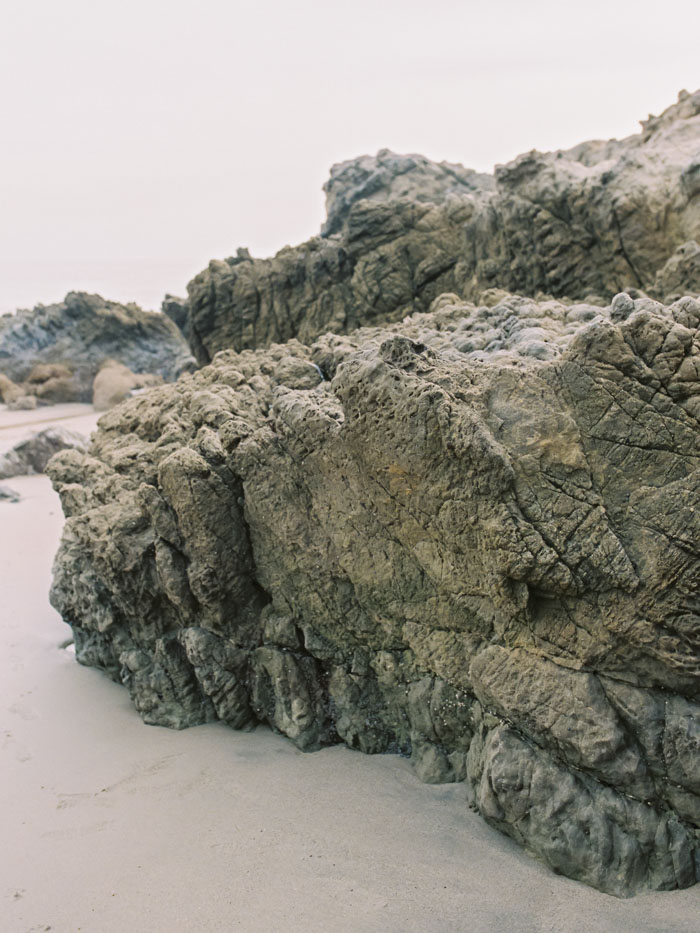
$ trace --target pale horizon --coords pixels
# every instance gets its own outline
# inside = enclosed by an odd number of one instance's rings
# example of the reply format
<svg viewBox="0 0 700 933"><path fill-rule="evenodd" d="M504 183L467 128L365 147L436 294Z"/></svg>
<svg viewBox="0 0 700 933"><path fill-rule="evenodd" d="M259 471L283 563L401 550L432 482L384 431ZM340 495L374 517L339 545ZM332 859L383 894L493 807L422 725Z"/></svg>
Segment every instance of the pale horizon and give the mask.
<svg viewBox="0 0 700 933"><path fill-rule="evenodd" d="M267 256L318 233L325 214L322 187L332 164L385 148L421 154L487 172L525 151L567 148L586 139L623 137L639 131L639 121L674 103L680 90L700 87L696 48L700 14L696 2L588 3L585 16L548 0L524 4L502 0L485 9L481 3L436 0L429 7L413 1L343 5L303 0L292 6L275 3L126 1L117 6L78 0L28 0L0 7L0 78L6 91L0 133L3 170L0 181L0 313L59 300L70 290L97 291L106 298L157 308L166 292L183 295L188 281L209 262L247 246L254 256Z"/></svg>

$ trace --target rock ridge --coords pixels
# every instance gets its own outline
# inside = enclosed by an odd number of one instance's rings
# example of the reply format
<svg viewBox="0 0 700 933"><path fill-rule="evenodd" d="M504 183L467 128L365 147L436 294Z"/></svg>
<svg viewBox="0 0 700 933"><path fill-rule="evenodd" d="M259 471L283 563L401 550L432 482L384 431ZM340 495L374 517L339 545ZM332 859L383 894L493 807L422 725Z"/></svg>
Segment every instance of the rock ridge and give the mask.
<svg viewBox="0 0 700 933"><path fill-rule="evenodd" d="M551 153L529 152L496 169L493 177L447 163L435 163L421 156L402 156L386 150L333 166L326 188L328 216L321 235L268 259L253 259L245 249L228 259L214 261L188 285L187 331L194 356L203 366L221 349L253 349L294 338L309 344L325 332L347 333L360 326L395 322L412 313L425 312L440 293L451 292L478 303L484 290L496 288L533 297L543 295L607 303L619 292L637 289L669 304L684 295L700 293L700 197L700 92L681 92L678 102L643 123L641 133L622 140L594 141Z"/></svg>

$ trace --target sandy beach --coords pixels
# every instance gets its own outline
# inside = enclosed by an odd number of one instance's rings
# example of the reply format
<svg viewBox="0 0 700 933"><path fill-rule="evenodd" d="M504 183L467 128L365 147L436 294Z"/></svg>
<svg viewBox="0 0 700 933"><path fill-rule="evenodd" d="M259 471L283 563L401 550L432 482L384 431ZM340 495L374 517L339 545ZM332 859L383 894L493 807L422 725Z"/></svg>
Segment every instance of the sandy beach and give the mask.
<svg viewBox="0 0 700 933"><path fill-rule="evenodd" d="M421 785L406 760L393 756L369 757L338 747L307 755L264 727L246 735L215 724L178 733L144 725L130 704L127 692L96 671L77 666L68 643L71 631L48 604L51 565L63 524L59 502L44 475L7 480L23 499L18 503L0 502L0 620L2 771L0 811L2 902L0 928L7 933L76 933L150 933L200 931L380 933L586 933L695 933L699 926L700 888L619 900L553 874L468 810L464 785ZM86 406L65 406L49 411L0 413L0 451L49 417L74 430L90 431L97 418Z"/></svg>

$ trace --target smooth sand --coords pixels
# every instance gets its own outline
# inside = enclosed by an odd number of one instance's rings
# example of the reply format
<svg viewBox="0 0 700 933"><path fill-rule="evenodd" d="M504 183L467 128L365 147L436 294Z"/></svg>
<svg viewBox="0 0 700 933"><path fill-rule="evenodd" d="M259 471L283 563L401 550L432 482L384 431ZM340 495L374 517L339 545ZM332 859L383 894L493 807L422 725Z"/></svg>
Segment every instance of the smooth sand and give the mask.
<svg viewBox="0 0 700 933"><path fill-rule="evenodd" d="M131 706L126 691L97 672L77 665L70 650L61 647L71 633L47 602L51 566L62 524L60 505L45 476L8 480L24 498L19 504L0 502L0 689L2 748L0 795L0 932L5 933L75 933L208 933L212 931L335 933L596 933L696 933L700 928L700 888L618 900L551 873L467 809L464 786L425 786L415 779L408 761L392 756L369 757L337 747L306 755L264 728L245 735L214 724L179 732L145 726Z"/></svg>

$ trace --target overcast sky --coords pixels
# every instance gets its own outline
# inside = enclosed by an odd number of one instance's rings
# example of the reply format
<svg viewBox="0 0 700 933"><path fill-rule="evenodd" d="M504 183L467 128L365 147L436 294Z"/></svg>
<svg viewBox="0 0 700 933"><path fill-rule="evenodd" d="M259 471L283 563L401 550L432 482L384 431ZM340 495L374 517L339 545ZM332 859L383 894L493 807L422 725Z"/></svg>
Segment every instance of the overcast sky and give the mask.
<svg viewBox="0 0 700 933"><path fill-rule="evenodd" d="M256 0L0 0L0 310L59 299L68 288L87 288L154 308L165 291L184 293L186 281L212 258L230 255L239 245L262 257L317 233L324 213L321 187L332 163L385 147L458 162L486 171L528 149L563 148L589 138L620 137L638 131L638 120L673 103L679 90L700 87L700 2L696 0L567 2L563 0Z"/></svg>

